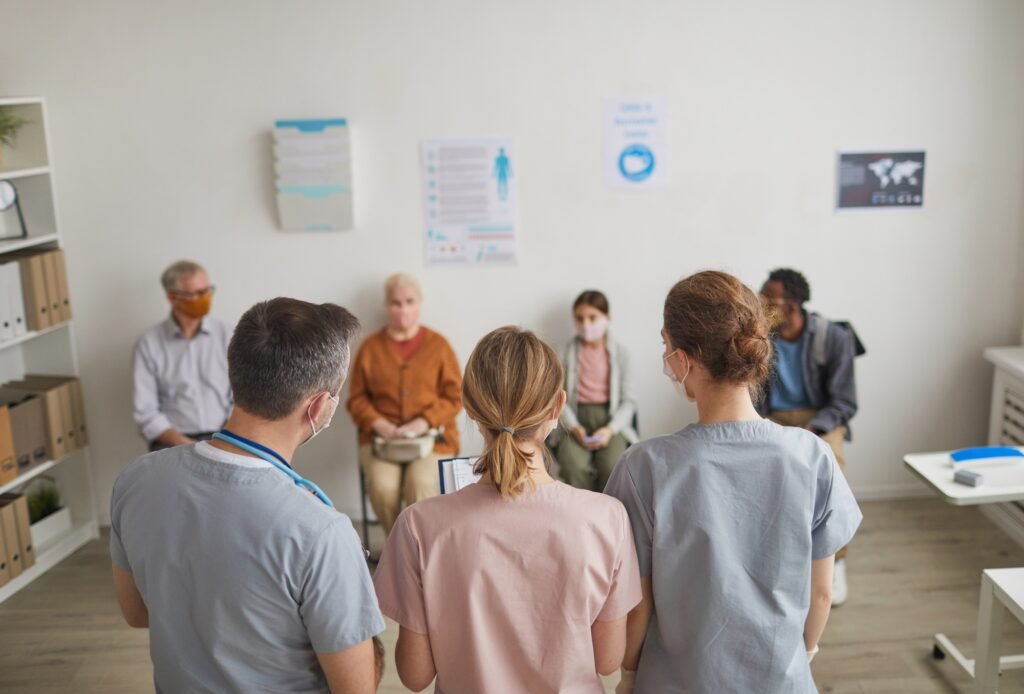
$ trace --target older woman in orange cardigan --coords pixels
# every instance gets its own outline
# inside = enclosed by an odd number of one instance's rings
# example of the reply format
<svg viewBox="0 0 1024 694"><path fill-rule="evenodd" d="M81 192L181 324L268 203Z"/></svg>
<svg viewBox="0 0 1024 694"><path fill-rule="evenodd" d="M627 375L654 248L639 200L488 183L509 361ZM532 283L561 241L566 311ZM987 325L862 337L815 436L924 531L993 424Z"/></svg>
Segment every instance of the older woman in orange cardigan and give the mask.
<svg viewBox="0 0 1024 694"><path fill-rule="evenodd" d="M459 449L459 438L455 420L461 408L461 371L456 355L444 337L420 324L421 291L418 282L410 275L398 274L387 279L385 293L389 322L385 328L367 337L360 347L350 372L348 410L359 432L360 462L364 469L370 502L385 531L389 533L402 506L439 493L437 460L442 457L456 455ZM432 453L408 463L390 462L375 455L372 444L373 437L388 439L423 435L436 428L439 434Z"/></svg>

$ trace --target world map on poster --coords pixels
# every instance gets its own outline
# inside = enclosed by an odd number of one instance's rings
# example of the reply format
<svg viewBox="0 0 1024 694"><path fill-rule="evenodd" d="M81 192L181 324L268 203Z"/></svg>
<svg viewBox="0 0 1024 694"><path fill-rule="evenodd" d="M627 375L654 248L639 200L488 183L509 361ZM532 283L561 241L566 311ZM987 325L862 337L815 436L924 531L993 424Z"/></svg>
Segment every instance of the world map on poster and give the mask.
<svg viewBox="0 0 1024 694"><path fill-rule="evenodd" d="M919 207L923 206L923 193L925 166L925 151L911 152L863 152L859 153L841 152L839 156L838 191L837 208L861 208L902 206Z"/></svg>

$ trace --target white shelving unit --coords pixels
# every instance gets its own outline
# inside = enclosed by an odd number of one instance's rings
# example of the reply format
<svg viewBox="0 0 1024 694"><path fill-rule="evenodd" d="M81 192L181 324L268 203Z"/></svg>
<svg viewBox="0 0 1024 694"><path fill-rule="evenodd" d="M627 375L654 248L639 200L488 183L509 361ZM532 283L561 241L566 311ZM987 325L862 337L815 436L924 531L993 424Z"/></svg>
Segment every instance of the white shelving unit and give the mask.
<svg viewBox="0 0 1024 694"><path fill-rule="evenodd" d="M44 100L40 98L0 98L0 107L8 108L29 122L19 132L14 148L4 148L0 180L10 180L17 187L29 238L0 240L0 263L8 253L30 249L44 250L60 247L56 195ZM0 602L4 601L91 540L100 537L89 446L85 446L59 459L35 465L13 480L0 486L0 493L18 490L43 473L56 478L64 505L71 509L72 529L43 546L35 548L36 564L0 589ZM27 373L80 374L72 324L68 321L40 331L30 332L12 340L0 342L0 382L18 379Z"/></svg>

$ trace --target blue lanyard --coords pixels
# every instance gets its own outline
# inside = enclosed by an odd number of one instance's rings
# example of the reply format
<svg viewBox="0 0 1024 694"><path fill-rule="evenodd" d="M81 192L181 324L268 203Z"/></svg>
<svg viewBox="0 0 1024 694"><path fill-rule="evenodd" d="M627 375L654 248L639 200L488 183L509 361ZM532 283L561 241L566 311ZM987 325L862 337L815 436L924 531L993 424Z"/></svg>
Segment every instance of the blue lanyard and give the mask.
<svg viewBox="0 0 1024 694"><path fill-rule="evenodd" d="M227 442L264 460L291 478L297 486L310 492L326 505L333 508L333 504L329 497L314 483L298 475L281 455L271 449L253 441L232 433L225 428L214 434L213 438Z"/></svg>

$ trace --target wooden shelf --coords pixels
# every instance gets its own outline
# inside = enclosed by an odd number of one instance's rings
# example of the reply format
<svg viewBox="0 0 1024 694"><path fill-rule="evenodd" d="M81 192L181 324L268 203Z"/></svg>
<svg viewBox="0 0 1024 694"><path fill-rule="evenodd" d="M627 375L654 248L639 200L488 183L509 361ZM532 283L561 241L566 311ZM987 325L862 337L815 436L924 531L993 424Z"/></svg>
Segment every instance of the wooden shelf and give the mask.
<svg viewBox="0 0 1024 694"><path fill-rule="evenodd" d="M71 530L46 545L41 552L36 554L36 563L30 568L0 588L0 602L2 602L34 580L88 542L99 537L98 523L95 519L91 519L74 525Z"/></svg>
<svg viewBox="0 0 1024 694"><path fill-rule="evenodd" d="M0 341L0 351L19 345L68 327L71 325L71 321L66 321L39 331L31 331L10 340Z"/></svg>
<svg viewBox="0 0 1024 694"><path fill-rule="evenodd" d="M4 493L22 486L41 474L70 459L88 446L75 450L61 458L54 460L45 461L34 466L14 479L0 486L0 493Z"/></svg>

